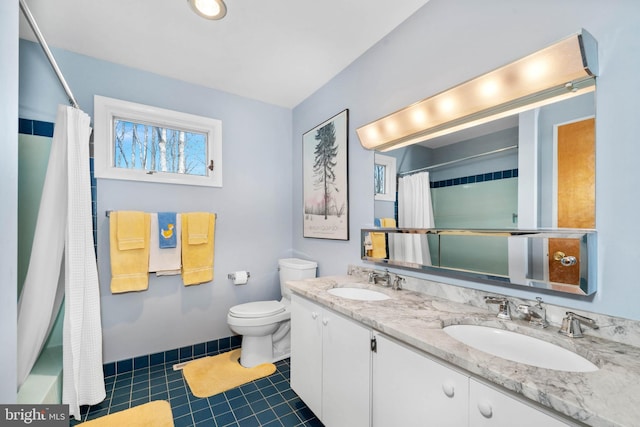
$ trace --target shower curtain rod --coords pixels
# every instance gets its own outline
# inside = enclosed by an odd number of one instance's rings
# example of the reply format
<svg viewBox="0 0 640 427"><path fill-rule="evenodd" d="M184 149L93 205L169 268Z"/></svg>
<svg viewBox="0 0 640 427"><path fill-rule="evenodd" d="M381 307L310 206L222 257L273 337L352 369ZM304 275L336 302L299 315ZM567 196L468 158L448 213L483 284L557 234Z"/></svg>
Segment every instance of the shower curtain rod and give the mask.
<svg viewBox="0 0 640 427"><path fill-rule="evenodd" d="M75 108L79 110L79 106L58 65L52 53L49 48L47 43L27 5L25 0L20 0L19 2L21 10L35 35L47 58L63 88L68 98L69 103Z"/></svg>
<svg viewBox="0 0 640 427"><path fill-rule="evenodd" d="M510 146L479 154L473 155L459 159L454 160L433 165L409 171L402 172L398 173L399 178L400 177L430 170L442 167L477 158L499 153L510 150L519 148L516 144L512 146Z"/></svg>

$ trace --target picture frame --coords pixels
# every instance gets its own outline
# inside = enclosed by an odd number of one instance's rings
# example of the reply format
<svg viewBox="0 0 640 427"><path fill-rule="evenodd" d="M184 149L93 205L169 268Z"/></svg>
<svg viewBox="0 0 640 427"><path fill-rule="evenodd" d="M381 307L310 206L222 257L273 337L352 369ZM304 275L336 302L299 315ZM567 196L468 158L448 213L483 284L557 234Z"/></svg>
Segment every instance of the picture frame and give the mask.
<svg viewBox="0 0 640 427"><path fill-rule="evenodd" d="M303 237L339 240L349 240L348 167L348 108L325 121L303 134Z"/></svg>

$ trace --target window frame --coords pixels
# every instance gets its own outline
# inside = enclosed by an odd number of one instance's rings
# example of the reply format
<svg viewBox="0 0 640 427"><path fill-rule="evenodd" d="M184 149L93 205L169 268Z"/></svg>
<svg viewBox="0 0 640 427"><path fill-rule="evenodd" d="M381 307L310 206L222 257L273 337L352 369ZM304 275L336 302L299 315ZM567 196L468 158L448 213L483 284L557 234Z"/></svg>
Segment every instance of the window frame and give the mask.
<svg viewBox="0 0 640 427"><path fill-rule="evenodd" d="M94 95L94 139L95 177L103 179L129 180L147 182L216 187L222 187L222 121L205 117L122 100ZM206 134L207 142L208 164L212 159L214 163L213 171L207 170L206 176L161 172L150 173L142 169L131 169L115 167L114 157L115 153L114 119L123 120L136 123L143 123L155 126L182 130L197 133Z"/></svg>
<svg viewBox="0 0 640 427"><path fill-rule="evenodd" d="M375 193L375 182L374 185L374 199L377 201L396 201L396 179L397 175L396 166L396 157L388 156L377 153L374 154L374 169L378 164L385 168L385 193Z"/></svg>

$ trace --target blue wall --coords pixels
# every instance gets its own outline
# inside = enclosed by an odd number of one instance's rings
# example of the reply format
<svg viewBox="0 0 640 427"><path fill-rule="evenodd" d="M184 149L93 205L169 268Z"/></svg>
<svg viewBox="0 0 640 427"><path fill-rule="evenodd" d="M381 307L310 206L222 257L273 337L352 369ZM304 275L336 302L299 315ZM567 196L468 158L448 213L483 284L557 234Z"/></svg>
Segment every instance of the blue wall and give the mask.
<svg viewBox="0 0 640 427"><path fill-rule="evenodd" d="M105 362L229 336L225 318L228 306L249 300L279 297L276 263L279 257L295 255L319 261L319 274L345 274L347 264L360 264L359 228L373 226L374 209L372 175L373 153L361 148L354 129L400 108L535 51L584 27L593 34L599 43L600 73L597 98L597 165L598 293L591 299L547 295L545 301L640 320L635 304L640 298L640 287L635 286L635 266L640 263L637 184L640 179L640 145L635 141L640 132L640 97L628 95L640 92L640 83L635 72L640 65L639 1L622 0L605 4L595 0L541 0L533 2L455 0L432 0L409 19L292 111L60 50L53 50L82 108L92 115L94 93L220 119L223 123L224 189L211 189L100 180L98 184L98 253L103 302L103 324L105 331ZM215 282L185 289L177 278L152 279L148 292L112 296L108 290L109 270L106 241L107 226L103 211L109 209L139 209L151 211L172 208L184 210L210 210L219 213L216 240ZM349 166L351 240L347 241L312 239L302 237L302 134L347 107L350 111ZM20 42L20 117L53 122L56 105L67 101L38 47L28 42ZM441 278L449 283L527 297L537 296L531 292ZM252 279L247 287L234 287L225 277L234 270L250 270Z"/></svg>
<svg viewBox="0 0 640 427"><path fill-rule="evenodd" d="M96 94L219 119L223 122L223 188L212 188L107 180L97 181L97 227L98 263L101 291L105 362L113 361L212 340L232 335L225 322L229 306L253 300L280 298L276 259L291 255L291 193L292 189L291 114L290 110L60 50L53 51L82 109L93 116L93 98ZM149 211L209 211L218 213L215 240L214 282L185 288L179 276L160 277L150 276L149 291L112 295L109 289L110 275L107 210L126 210ZM38 45L20 40L20 117L54 122L57 103L65 103L65 98ZM233 286L226 274L245 269L252 274L247 286Z"/></svg>
<svg viewBox="0 0 640 427"><path fill-rule="evenodd" d="M597 39L599 47L600 72L597 97L597 165L598 293L592 298L582 298L544 295L547 302L640 320L637 302L640 298L640 288L636 284L636 266L640 263L639 224L640 201L636 182L640 180L640 170L637 166L640 150L637 137L640 133L640 97L629 95L640 92L640 83L636 71L640 65L640 1L626 0L606 3L594 0L558 0L520 1L432 0L293 111L293 159L301 159L300 136L313 126L345 108L350 109L349 160L351 241L336 242L302 238L301 167L294 168L293 215L294 249L319 261L321 274L342 274L347 263L360 264L358 230L373 225L374 210L372 176L373 153L363 149L356 138L355 129L378 118L540 49L584 28ZM533 298L534 292L440 278L441 281L468 287ZM438 276L420 275L432 279Z"/></svg>

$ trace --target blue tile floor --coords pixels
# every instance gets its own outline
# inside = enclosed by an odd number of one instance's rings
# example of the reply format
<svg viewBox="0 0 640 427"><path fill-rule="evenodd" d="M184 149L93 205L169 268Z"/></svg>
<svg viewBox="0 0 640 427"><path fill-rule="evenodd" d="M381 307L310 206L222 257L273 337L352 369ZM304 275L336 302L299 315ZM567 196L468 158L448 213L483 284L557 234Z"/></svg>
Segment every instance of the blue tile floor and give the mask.
<svg viewBox="0 0 640 427"><path fill-rule="evenodd" d="M82 407L82 422L142 404L154 400L166 400L170 402L173 414L175 427L242 427L265 426L271 427L316 426L322 427L323 425L292 390L289 383L290 371L289 358L276 363L276 372L271 375L208 398L197 398L190 391L181 371L173 371L173 363L156 365L111 376L105 378L107 397L103 402L97 405ZM71 420L70 426L78 425L80 421Z"/></svg>

